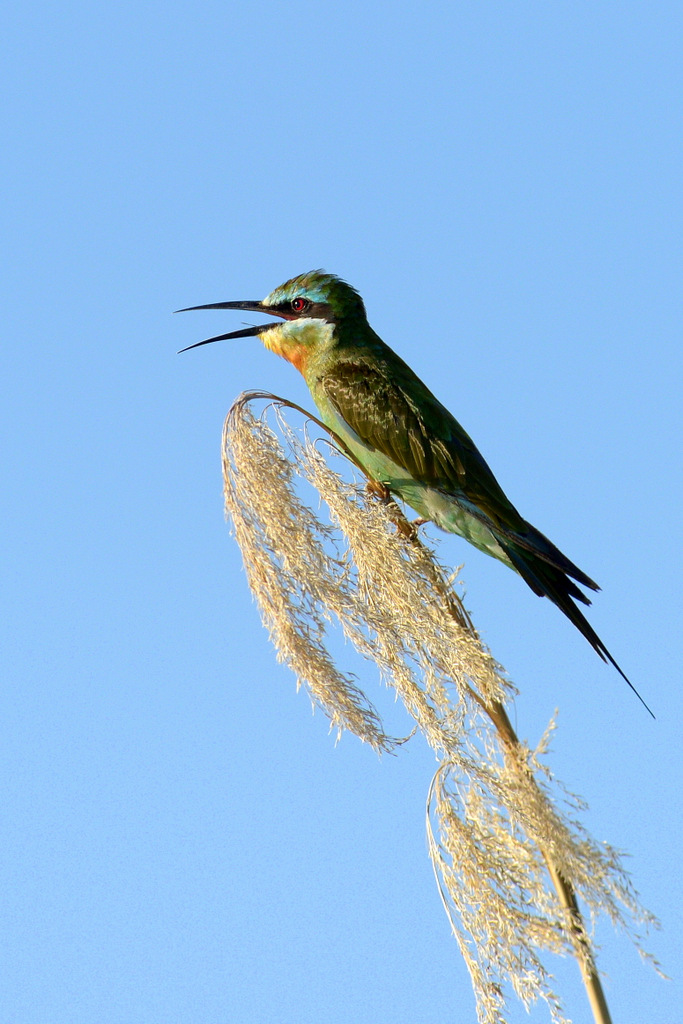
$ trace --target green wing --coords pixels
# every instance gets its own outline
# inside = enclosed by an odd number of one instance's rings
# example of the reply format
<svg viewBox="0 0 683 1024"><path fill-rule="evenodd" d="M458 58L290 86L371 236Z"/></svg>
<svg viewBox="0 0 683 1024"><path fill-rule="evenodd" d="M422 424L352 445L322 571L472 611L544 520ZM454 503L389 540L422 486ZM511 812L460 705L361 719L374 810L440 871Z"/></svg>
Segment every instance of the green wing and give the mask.
<svg viewBox="0 0 683 1024"><path fill-rule="evenodd" d="M530 554L593 590L599 589L596 583L581 570L544 535L521 516L506 496L474 442L450 413L401 359L390 350L390 358L373 351L369 357L355 355L339 359L316 378L316 383L339 414L368 447L375 449L408 471L415 480L450 495L454 501L489 528L504 546L513 562L526 565ZM572 596L587 602L582 592L573 587ZM527 580L538 593L540 585Z"/></svg>
<svg viewBox="0 0 683 1024"><path fill-rule="evenodd" d="M455 500L462 500L504 531L523 530L527 525L506 497L484 459L466 432L405 363L392 353L391 366L382 365L382 360L357 358L341 361L319 376L316 382L344 420L366 444L392 459L418 481L451 494Z"/></svg>

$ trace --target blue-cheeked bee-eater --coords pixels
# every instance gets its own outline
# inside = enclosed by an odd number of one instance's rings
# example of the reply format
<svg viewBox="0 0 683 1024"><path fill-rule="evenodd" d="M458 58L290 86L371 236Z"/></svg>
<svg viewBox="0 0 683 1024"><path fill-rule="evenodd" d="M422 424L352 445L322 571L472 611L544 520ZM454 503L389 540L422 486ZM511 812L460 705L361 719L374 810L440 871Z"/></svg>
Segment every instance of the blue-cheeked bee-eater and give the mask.
<svg viewBox="0 0 683 1024"><path fill-rule="evenodd" d="M197 306L188 309L242 310L269 314L280 319L210 338L189 347L230 339L258 336L267 348L290 362L302 373L324 424L340 438L371 480L415 510L423 521L432 521L445 531L459 534L475 546L517 571L536 595L548 597L568 617L602 659L611 663L636 693L634 687L575 603L591 604L577 584L594 591L600 587L522 516L504 493L488 465L468 434L403 360L370 328L361 295L340 278L322 271L312 271L288 280L260 301L229 301Z"/></svg>

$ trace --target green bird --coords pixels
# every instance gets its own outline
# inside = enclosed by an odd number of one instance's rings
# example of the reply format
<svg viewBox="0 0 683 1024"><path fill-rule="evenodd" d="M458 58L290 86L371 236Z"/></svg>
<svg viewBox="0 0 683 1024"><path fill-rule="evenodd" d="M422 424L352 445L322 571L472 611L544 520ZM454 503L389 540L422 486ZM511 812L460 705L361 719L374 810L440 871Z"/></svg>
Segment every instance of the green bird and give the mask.
<svg viewBox="0 0 683 1024"><path fill-rule="evenodd" d="M652 713L575 603L591 604L576 583L596 592L600 587L522 516L511 503L469 435L410 368L370 327L360 293L338 277L317 269L290 279L260 301L232 301L215 303L179 310L228 309L266 313L282 319L213 337L184 349L229 339L258 336L265 346L294 365L303 375L323 421L341 439L370 478L414 509L422 520L432 521L444 530L458 535L519 573L535 594L550 598L583 635L601 658L614 666L648 710Z"/></svg>

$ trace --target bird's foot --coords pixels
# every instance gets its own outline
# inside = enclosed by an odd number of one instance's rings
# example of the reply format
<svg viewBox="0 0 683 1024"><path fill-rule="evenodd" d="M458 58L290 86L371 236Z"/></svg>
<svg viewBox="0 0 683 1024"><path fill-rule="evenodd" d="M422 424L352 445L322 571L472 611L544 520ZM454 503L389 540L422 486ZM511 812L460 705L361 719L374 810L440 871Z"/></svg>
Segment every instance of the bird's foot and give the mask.
<svg viewBox="0 0 683 1024"><path fill-rule="evenodd" d="M408 521L400 508L393 498L388 488L381 482L370 479L366 485L366 490L386 506L391 520L401 535L411 541L415 541L418 536L416 525L420 525L421 521L416 524Z"/></svg>
<svg viewBox="0 0 683 1024"><path fill-rule="evenodd" d="M367 492L379 500L384 504L389 504L391 501L391 495L389 490L385 485L378 481L369 479L366 485Z"/></svg>

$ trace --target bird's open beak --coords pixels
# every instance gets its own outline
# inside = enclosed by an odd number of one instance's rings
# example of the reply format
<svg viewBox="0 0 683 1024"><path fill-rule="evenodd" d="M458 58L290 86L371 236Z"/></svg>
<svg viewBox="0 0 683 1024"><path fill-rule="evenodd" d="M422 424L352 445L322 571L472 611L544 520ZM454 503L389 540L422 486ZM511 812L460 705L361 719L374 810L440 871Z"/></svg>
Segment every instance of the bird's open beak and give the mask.
<svg viewBox="0 0 683 1024"><path fill-rule="evenodd" d="M265 313L275 316L283 317L282 312L271 309L259 301L232 301L208 304L193 307L189 307L176 311L177 312L211 309L234 309ZM264 331L275 326L275 322L253 326L206 339L180 350L178 354L184 351L210 343L227 340L260 335Z"/></svg>

